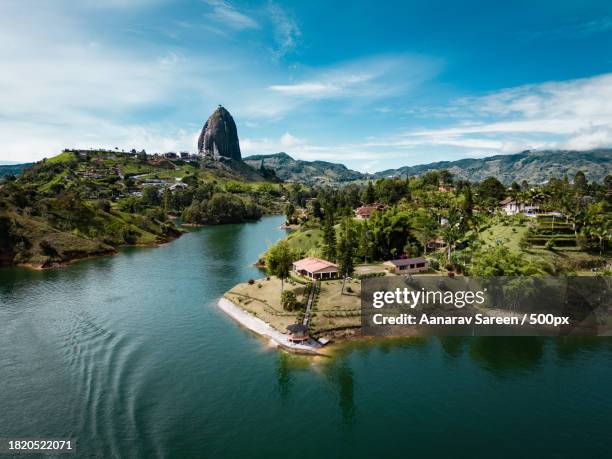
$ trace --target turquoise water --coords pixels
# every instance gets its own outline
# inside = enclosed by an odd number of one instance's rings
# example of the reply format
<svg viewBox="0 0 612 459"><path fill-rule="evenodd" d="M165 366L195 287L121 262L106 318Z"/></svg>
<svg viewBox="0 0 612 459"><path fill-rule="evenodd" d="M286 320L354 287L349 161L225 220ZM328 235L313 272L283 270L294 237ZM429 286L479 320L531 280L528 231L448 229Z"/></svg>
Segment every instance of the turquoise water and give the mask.
<svg viewBox="0 0 612 459"><path fill-rule="evenodd" d="M41 272L18 269L0 269L0 437L76 437L80 457L446 457L608 457L612 420L612 340L602 339L453 338L356 344L343 348L336 357L324 363L276 352L221 313L214 305L223 292L234 284L259 274L252 264L266 247L284 234L279 228L282 217L267 217L256 223L200 228L161 248L124 250L119 256L82 261L64 269Z"/></svg>

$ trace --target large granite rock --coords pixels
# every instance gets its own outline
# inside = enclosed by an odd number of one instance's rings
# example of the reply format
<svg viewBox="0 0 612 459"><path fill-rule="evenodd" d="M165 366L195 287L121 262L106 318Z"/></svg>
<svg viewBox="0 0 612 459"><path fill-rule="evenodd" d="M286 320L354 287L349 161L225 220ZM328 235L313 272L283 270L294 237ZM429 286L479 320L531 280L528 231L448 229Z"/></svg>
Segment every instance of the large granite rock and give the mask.
<svg viewBox="0 0 612 459"><path fill-rule="evenodd" d="M209 155L216 159L220 157L229 158L240 161L241 155L236 125L230 113L224 107L219 106L206 122L198 139L198 150L200 154Z"/></svg>

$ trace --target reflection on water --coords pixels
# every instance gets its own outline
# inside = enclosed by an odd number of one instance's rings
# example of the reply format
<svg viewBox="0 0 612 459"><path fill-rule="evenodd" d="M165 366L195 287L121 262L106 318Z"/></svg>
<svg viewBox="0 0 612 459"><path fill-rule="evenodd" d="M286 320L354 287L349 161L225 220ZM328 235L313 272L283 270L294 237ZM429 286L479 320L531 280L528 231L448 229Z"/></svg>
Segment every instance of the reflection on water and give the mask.
<svg viewBox="0 0 612 459"><path fill-rule="evenodd" d="M521 370L528 370L537 367L544 354L545 339L541 337L522 337L518 339L515 337L472 337L469 343L469 354L472 360L482 368L494 372L509 372Z"/></svg>
<svg viewBox="0 0 612 459"><path fill-rule="evenodd" d="M608 431L612 421L612 393L608 381L612 380L612 339L468 337L412 338L358 341L336 347L332 358L311 358L262 349L260 340L240 328L215 307L216 299L236 283L259 275L251 263L284 232L278 229L282 216L250 224L200 228L172 243L155 249L127 249L115 257L82 261L64 269L40 272L20 269L0 269L0 436L76 436L82 457L273 457L298 455L302 457L380 457L404 455L455 457L460 450L475 455L482 450L481 438L496 446L495 457L524 456L526 444L532 456L601 456L608 451Z"/></svg>

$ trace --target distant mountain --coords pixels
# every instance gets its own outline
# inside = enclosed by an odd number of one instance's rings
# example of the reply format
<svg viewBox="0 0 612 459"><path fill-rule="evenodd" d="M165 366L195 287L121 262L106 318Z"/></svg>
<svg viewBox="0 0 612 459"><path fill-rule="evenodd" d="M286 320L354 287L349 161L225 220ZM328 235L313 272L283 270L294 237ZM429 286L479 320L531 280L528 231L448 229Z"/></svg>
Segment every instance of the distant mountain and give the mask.
<svg viewBox="0 0 612 459"><path fill-rule="evenodd" d="M309 185L329 185L365 179L368 175L352 170L341 164L322 161L311 161L297 160L283 152L267 155L254 155L243 158L244 162L256 169L260 168L263 162L265 168L274 170L277 177L285 181L294 182L300 182Z"/></svg>
<svg viewBox="0 0 612 459"><path fill-rule="evenodd" d="M30 167L33 163L26 163L22 164L8 164L0 165L0 178L1 178L7 175L19 175L25 168Z"/></svg>
<svg viewBox="0 0 612 459"><path fill-rule="evenodd" d="M519 182L526 179L528 183L536 184L546 182L552 177L561 178L565 175L572 178L579 169L584 172L588 180L601 182L605 176L612 173L612 149L598 149L586 151L550 150L540 151L525 151L520 153L507 155L500 155L477 159L473 158L450 161L444 161L422 165L412 166L406 166L396 169L389 169L375 174L376 178L391 176L418 176L430 171L447 169L457 177L473 181L480 181L492 175L505 184L510 184L514 181Z"/></svg>

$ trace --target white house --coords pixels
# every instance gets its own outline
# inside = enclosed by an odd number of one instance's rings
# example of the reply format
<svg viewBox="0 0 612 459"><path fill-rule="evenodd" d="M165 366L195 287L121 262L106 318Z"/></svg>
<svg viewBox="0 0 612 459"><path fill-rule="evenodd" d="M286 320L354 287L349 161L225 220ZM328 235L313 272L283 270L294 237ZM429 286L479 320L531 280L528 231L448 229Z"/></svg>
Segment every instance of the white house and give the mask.
<svg viewBox="0 0 612 459"><path fill-rule="evenodd" d="M532 217L536 216L539 210L539 206L530 205L526 205L517 201L510 197L508 197L501 201L500 202L501 209L506 215L511 216L516 215L523 212L526 216Z"/></svg>

